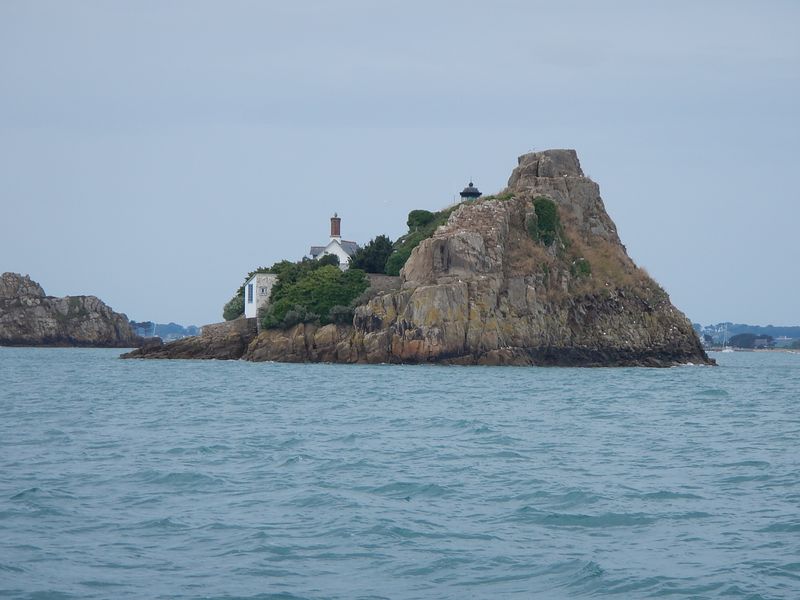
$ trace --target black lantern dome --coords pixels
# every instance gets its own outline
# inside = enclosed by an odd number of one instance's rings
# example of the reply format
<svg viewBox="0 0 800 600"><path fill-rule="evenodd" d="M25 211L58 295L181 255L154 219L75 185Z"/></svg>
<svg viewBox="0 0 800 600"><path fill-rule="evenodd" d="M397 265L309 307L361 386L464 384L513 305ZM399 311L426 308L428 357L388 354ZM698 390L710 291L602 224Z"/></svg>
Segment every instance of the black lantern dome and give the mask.
<svg viewBox="0 0 800 600"><path fill-rule="evenodd" d="M472 181L470 181L467 187L466 186L460 194L462 199L467 200L473 200L478 198L482 195L480 191L475 187Z"/></svg>

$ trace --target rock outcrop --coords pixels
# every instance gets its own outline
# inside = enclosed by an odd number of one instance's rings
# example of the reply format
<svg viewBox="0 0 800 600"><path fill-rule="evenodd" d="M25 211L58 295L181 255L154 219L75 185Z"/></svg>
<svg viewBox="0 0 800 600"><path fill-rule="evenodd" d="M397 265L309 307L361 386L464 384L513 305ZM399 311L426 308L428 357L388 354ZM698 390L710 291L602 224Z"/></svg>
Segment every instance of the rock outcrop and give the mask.
<svg viewBox="0 0 800 600"><path fill-rule="evenodd" d="M711 364L687 318L672 305L666 292L630 260L604 207L597 184L584 175L574 150L550 150L523 155L502 193L459 205L444 225L414 249L401 273L400 288L375 295L365 304L356 308L352 326L300 324L289 330L266 330L251 341L241 357L250 361L484 364L491 365L666 366L683 363ZM550 206L557 215L550 239L538 234L546 219L537 209L537 203Z"/></svg>
<svg viewBox="0 0 800 600"><path fill-rule="evenodd" d="M46 296L41 286L29 277L13 273L4 273L0 279L0 345L15 346L74 346L97 347L130 347L138 345L143 340L134 334L125 315L115 312L95 296L69 296L62 298Z"/></svg>
<svg viewBox="0 0 800 600"><path fill-rule="evenodd" d="M164 344L159 338L150 339L146 343L130 352L122 355L122 358L189 359L211 359L228 360L241 358L247 349L250 342L254 340L257 334L257 327L256 318L242 318L236 320L204 326L200 335L187 337Z"/></svg>

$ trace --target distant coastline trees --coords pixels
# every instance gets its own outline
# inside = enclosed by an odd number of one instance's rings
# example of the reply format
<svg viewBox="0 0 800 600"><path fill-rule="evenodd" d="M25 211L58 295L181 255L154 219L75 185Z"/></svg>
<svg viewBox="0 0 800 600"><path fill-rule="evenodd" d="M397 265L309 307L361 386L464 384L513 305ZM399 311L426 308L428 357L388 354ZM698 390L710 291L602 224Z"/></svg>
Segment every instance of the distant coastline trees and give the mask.
<svg viewBox="0 0 800 600"><path fill-rule="evenodd" d="M761 336L751 333L742 333L732 336L729 341L729 344L733 347L745 349L770 348L774 346L774 339L770 336Z"/></svg>

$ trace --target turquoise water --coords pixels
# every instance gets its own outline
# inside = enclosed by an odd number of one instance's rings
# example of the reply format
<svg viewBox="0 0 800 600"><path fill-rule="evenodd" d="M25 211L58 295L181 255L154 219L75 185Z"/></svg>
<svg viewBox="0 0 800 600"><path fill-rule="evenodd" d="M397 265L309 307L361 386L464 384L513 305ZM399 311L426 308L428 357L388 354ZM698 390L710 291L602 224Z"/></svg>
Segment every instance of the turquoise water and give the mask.
<svg viewBox="0 0 800 600"><path fill-rule="evenodd" d="M0 348L0 598L257 598L261 599L448 598L800 598L800 354L718 353L719 368L604 369L293 365L206 361L121 361L114 350Z"/></svg>

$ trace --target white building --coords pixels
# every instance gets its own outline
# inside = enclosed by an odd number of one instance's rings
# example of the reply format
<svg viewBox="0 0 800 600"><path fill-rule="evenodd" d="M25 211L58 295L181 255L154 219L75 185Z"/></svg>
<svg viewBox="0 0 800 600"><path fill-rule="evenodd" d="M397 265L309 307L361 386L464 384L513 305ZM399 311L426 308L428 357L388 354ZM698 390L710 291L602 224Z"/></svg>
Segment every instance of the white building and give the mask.
<svg viewBox="0 0 800 600"><path fill-rule="evenodd" d="M270 296L273 286L277 280L277 275L270 273L256 273L244 284L244 315L248 318L253 318L258 316L258 311L263 307L269 303Z"/></svg>
<svg viewBox="0 0 800 600"><path fill-rule="evenodd" d="M325 255L334 255L338 257L340 269L345 270L347 269L351 258L359 248L356 242L341 240L341 218L335 213L331 220L331 228L330 241L324 246L312 246L310 250L311 259L318 259Z"/></svg>

